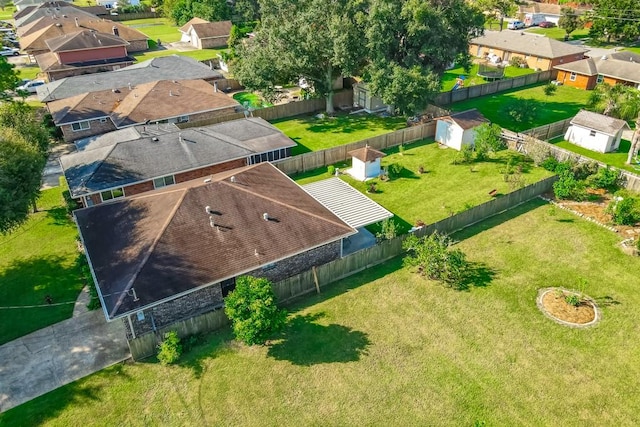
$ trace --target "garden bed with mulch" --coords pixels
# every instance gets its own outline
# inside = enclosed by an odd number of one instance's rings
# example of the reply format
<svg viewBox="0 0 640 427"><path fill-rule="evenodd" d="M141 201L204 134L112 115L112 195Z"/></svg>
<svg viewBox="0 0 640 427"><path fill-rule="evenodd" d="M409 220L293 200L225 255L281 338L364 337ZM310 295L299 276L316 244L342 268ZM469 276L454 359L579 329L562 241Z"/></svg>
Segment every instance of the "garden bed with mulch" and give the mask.
<svg viewBox="0 0 640 427"><path fill-rule="evenodd" d="M590 298L582 295L576 292L560 288L546 288L540 290L538 295L537 302L538 307L546 316L560 324L573 327L582 327L591 326L598 322L600 318L599 310L595 302ZM578 302L575 304L570 304L566 298L570 296L576 296Z"/></svg>

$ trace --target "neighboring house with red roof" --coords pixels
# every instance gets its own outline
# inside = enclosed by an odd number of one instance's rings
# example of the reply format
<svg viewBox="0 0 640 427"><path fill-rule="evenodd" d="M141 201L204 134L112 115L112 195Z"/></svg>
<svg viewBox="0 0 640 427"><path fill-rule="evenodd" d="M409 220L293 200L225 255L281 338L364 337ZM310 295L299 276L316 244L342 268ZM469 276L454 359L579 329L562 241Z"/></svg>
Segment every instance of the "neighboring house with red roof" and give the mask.
<svg viewBox="0 0 640 427"><path fill-rule="evenodd" d="M262 118L246 118L207 126L190 128L181 130L174 124L138 126L115 131L76 142L79 151L61 157L60 161L72 198L80 201L86 207L147 192L243 166L287 158L296 143Z"/></svg>
<svg viewBox="0 0 640 427"><path fill-rule="evenodd" d="M210 22L200 18L194 17L178 30L182 33L181 42L187 42L199 49L221 47L226 46L231 30L232 25L231 21L224 21Z"/></svg>
<svg viewBox="0 0 640 427"><path fill-rule="evenodd" d="M633 86L640 89L640 55L627 51L622 51L598 58L588 58L578 61L554 66L558 73L556 80L566 85L588 90L592 89L599 83L605 82L612 85L619 84Z"/></svg>
<svg viewBox="0 0 640 427"><path fill-rule="evenodd" d="M231 97L221 92L216 92L215 88L203 80L180 80L172 81L163 80L135 85L126 86L115 89L89 92L49 102L47 107L53 118L55 124L61 128L65 141L72 141L140 124L196 122L234 113L240 104Z"/></svg>
<svg viewBox="0 0 640 427"><path fill-rule="evenodd" d="M74 211L75 218L106 319L110 321L122 319L127 329L127 339L132 339L178 322L222 308L225 296L235 287L235 278L244 275L263 277L276 282L339 258L342 254L342 240L358 232L270 163L261 163L215 175L206 180L191 181L138 196Z"/></svg>
<svg viewBox="0 0 640 427"><path fill-rule="evenodd" d="M551 70L553 66L583 59L585 52L584 48L559 41L543 36L528 34L524 32L506 31L499 32L493 31L485 31L484 35L471 40L469 46L470 55L481 58L493 55L507 62L516 57L524 58L529 68L543 70L541 71Z"/></svg>
<svg viewBox="0 0 640 427"><path fill-rule="evenodd" d="M133 64L136 60L128 55L127 47L129 43L116 35L100 33L93 30L84 30L45 40L49 51L36 56L36 60L41 70L46 73L49 81L77 75L116 70Z"/></svg>

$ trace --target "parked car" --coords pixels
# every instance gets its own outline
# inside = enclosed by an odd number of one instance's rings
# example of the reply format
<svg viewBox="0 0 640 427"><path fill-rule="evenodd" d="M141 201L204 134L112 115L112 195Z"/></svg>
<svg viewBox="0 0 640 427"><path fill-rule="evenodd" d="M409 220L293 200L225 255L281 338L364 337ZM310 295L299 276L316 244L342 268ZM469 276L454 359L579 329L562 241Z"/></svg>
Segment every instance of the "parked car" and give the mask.
<svg viewBox="0 0 640 427"><path fill-rule="evenodd" d="M37 87L45 84L45 80L41 80L37 79L39 80L27 80L26 83L23 79L23 83L21 86L17 87L17 90L21 91L25 91L31 93L36 93L37 89L36 90Z"/></svg>
<svg viewBox="0 0 640 427"><path fill-rule="evenodd" d="M551 28L556 26L556 24L550 21L544 21L540 23L537 25L541 28Z"/></svg>
<svg viewBox="0 0 640 427"><path fill-rule="evenodd" d="M15 48L2 46L0 49L0 55L3 56L15 56L20 55L19 49Z"/></svg>
<svg viewBox="0 0 640 427"><path fill-rule="evenodd" d="M525 28L525 26L524 22L517 20L516 20L508 23L507 28L513 30L521 29Z"/></svg>

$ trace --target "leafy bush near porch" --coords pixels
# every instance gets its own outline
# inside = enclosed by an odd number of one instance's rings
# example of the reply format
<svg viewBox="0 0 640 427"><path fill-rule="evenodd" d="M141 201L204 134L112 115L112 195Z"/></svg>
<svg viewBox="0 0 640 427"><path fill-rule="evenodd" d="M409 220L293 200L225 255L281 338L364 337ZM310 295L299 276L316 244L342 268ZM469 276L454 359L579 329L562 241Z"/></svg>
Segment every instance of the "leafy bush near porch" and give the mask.
<svg viewBox="0 0 640 427"><path fill-rule="evenodd" d="M225 298L225 312L231 321L234 334L237 339L248 345L264 344L269 336L278 331L285 325L287 313L277 307L275 295L270 281L264 278L258 278L247 276L237 278L235 290Z"/></svg>

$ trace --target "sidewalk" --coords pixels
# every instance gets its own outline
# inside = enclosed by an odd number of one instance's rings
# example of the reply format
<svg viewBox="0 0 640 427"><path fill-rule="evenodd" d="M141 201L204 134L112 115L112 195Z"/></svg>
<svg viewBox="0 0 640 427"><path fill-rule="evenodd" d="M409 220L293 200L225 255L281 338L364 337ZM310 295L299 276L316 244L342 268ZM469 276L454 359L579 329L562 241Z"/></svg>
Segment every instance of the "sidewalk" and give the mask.
<svg viewBox="0 0 640 427"><path fill-rule="evenodd" d="M0 346L0 413L20 404L114 364L130 358L129 348L125 338L124 326L121 320L107 323L101 310L94 310L61 322L35 332Z"/></svg>
<svg viewBox="0 0 640 427"><path fill-rule="evenodd" d="M60 156L75 151L75 146L72 144L67 143L63 144L54 145L50 150L49 156L43 172L42 183L41 189L43 190L59 186L59 179L63 174L63 172L59 160Z"/></svg>

